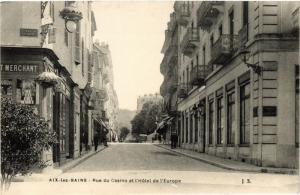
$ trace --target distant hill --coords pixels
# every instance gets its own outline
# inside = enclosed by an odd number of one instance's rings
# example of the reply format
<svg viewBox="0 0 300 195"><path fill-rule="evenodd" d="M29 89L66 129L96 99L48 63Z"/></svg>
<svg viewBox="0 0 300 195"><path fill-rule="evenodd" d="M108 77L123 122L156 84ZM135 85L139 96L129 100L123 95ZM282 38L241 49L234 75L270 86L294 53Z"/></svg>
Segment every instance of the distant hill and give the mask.
<svg viewBox="0 0 300 195"><path fill-rule="evenodd" d="M118 120L118 126L119 128L123 127L127 127L131 132L131 124L130 122L134 117L136 113L135 109L134 111L125 109L119 109Z"/></svg>

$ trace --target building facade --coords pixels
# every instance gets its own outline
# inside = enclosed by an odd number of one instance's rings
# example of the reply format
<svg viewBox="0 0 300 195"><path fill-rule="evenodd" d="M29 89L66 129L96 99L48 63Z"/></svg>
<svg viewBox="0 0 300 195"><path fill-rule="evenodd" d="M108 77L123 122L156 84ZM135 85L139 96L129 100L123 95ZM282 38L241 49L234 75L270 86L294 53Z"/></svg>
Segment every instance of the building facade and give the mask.
<svg viewBox="0 0 300 195"><path fill-rule="evenodd" d="M117 94L114 88L113 66L111 54L109 47L109 45L105 43L100 43L96 40L95 46L98 50L99 58L99 63L101 64L102 70L102 86L104 90L105 90L107 94L107 98L104 104L104 113L109 131L107 135L108 140L111 141L117 141L118 129L118 123L117 119L119 108L118 99Z"/></svg>
<svg viewBox="0 0 300 195"><path fill-rule="evenodd" d="M139 96L137 100L137 111L135 112L139 113L142 109L143 105L147 102L152 102L157 103L161 102L162 104L163 100L162 96L157 93L154 94L146 94L143 96Z"/></svg>
<svg viewBox="0 0 300 195"><path fill-rule="evenodd" d="M48 121L50 129L57 133L58 138L51 151L45 152L43 159L52 161L56 165L60 165L66 162L66 160L76 158L85 152L89 150L92 144L92 139L90 119L93 107L90 97L93 91L91 85L88 81L88 73L92 66L93 34L96 29L96 25L91 6L91 2L67 1L43 1L41 2L5 2L1 4L2 13L1 22L1 68L1 81L2 95L13 95L12 98L21 103L28 104L36 107L37 113ZM69 32L66 25L66 20L62 17L70 12L68 11L72 9L77 16L75 32ZM48 83L49 76L60 78L54 83Z"/></svg>
<svg viewBox="0 0 300 195"><path fill-rule="evenodd" d="M172 110L172 104L176 107L176 112L177 119L173 128L179 136L179 142L181 147L221 157L245 162L261 166L296 168L298 164L299 142L299 25L299 2L252 2L203 1L195 2L191 1L187 2L174 2L174 11L171 15L163 48L164 58L161 64L161 71L166 79L161 87L161 93L171 106L167 109ZM174 85L168 85L165 81L175 79Z"/></svg>

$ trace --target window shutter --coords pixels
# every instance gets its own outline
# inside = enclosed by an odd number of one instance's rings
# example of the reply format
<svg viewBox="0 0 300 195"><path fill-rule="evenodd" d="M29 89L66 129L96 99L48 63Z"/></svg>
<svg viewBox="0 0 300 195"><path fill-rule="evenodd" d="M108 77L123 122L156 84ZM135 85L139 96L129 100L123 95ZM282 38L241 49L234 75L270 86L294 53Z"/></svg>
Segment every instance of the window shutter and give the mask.
<svg viewBox="0 0 300 195"><path fill-rule="evenodd" d="M51 28L50 30L49 28L48 37L48 44L50 44L55 43L56 39L56 28Z"/></svg>

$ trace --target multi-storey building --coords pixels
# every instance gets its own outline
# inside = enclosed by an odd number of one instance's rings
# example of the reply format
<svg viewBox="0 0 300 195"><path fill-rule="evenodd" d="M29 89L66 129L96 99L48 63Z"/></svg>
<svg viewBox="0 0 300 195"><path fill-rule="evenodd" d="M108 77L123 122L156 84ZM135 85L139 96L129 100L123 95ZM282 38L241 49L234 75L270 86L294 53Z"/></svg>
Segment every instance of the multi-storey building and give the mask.
<svg viewBox="0 0 300 195"><path fill-rule="evenodd" d="M91 131L89 121L90 121L92 105L90 99L92 89L88 81L88 72L92 64L91 56L92 48L92 39L96 26L95 20L91 8L91 2L67 1L44 1L40 2L5 2L1 4L2 15L1 20L1 68L1 81L2 95L11 97L18 102L29 104L35 107L39 115L45 118L49 123L50 128L57 133L58 137L57 143L53 146L53 150L45 153L44 158L58 164L64 163L67 158L75 158L79 156L81 152L88 150L91 145ZM69 31L68 27L71 16L75 23L75 32Z"/></svg>
<svg viewBox="0 0 300 195"><path fill-rule="evenodd" d="M135 112L139 113L142 109L144 104L147 102L162 103L163 101L163 100L162 96L157 93L153 94L150 94L146 95L146 94L143 96L139 96L137 100L137 111Z"/></svg>
<svg viewBox="0 0 300 195"><path fill-rule="evenodd" d="M172 104L177 111L177 119L173 125L178 134L181 147L225 158L243 161L261 166L286 167L294 168L298 166L299 138L299 26L299 2L283 2L245 1L241 2L219 1L204 1L174 2L174 11L171 15L163 48L164 58L161 64L161 72L165 75L165 80L161 87L161 93L169 103L169 110L173 111ZM177 89L177 93L171 84L167 85L167 81L175 79L172 83ZM171 74L176 68L177 72ZM175 63L170 59L176 59Z"/></svg>
<svg viewBox="0 0 300 195"><path fill-rule="evenodd" d="M106 125L109 130L108 137L109 141L116 140L117 130L118 130L117 121L118 112L119 108L118 103L118 99L114 86L113 67L110 49L109 48L109 44L96 42L95 44L94 44L97 49L99 56L99 61L101 65L102 69L101 78L102 76L102 86L104 90L105 90L107 94L107 98L104 104L104 109Z"/></svg>

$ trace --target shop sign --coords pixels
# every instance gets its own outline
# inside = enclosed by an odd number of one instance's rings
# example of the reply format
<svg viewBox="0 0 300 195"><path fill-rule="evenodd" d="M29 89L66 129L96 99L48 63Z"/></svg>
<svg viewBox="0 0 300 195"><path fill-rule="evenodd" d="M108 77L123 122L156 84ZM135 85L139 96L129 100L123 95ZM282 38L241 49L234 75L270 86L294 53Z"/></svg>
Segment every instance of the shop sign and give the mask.
<svg viewBox="0 0 300 195"><path fill-rule="evenodd" d="M0 67L1 72L26 72L37 73L38 71L38 65L32 65L24 64L20 65L12 64L7 64L5 65L1 64Z"/></svg>
<svg viewBox="0 0 300 195"><path fill-rule="evenodd" d="M20 36L37 37L38 37L38 29L29 29L21 28L20 31Z"/></svg>

